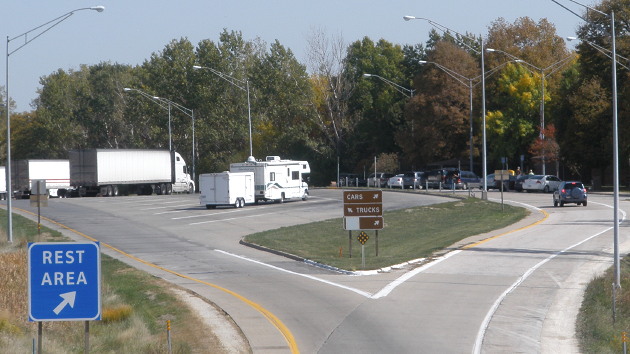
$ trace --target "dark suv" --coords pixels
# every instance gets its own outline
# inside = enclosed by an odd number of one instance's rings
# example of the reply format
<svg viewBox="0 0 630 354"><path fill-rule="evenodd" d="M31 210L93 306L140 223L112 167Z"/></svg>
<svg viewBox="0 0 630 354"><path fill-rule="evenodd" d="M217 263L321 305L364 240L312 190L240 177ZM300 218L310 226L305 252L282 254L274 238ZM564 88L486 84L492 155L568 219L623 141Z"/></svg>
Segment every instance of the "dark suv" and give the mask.
<svg viewBox="0 0 630 354"><path fill-rule="evenodd" d="M578 205L582 204L583 206L587 206L587 190L582 182L576 181L564 181L559 185L558 189L554 192L553 197L554 206L563 206L567 203L575 203Z"/></svg>
<svg viewBox="0 0 630 354"><path fill-rule="evenodd" d="M422 189L424 181L424 172L405 172L403 175L403 189L405 188L418 189Z"/></svg>

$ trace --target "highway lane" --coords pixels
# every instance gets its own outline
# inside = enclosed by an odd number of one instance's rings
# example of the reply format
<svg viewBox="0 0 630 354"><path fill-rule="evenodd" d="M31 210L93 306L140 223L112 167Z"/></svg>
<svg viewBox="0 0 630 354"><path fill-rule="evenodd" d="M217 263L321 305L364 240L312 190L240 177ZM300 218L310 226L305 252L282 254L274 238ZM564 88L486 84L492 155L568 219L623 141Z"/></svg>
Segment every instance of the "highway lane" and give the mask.
<svg viewBox="0 0 630 354"><path fill-rule="evenodd" d="M550 216L539 224L451 254L445 259L421 271L407 269L367 276L342 275L239 245L237 240L250 232L341 216L341 192L336 190L315 190L310 201L209 210L197 205L196 196L167 196L50 200L50 207L42 209L44 215L148 262L180 273L176 275L141 264L142 268L195 291L213 301L226 310L244 330L255 352L289 352L286 341L258 310L222 290L229 288L277 316L294 337L301 353L335 353L430 352L469 352L476 348L481 352L515 351L540 352L562 345L572 346L570 339L549 339L549 320L558 312L558 303L590 279L594 271L610 264L612 210L603 204L611 204L611 197L592 195L588 207L553 208L549 194L506 193L504 197L544 209ZM384 193L385 209L433 203L443 199L417 194ZM406 273L411 277L382 297L384 287ZM489 197L498 199L500 194L491 192ZM27 208L22 201L16 201L16 206Z"/></svg>

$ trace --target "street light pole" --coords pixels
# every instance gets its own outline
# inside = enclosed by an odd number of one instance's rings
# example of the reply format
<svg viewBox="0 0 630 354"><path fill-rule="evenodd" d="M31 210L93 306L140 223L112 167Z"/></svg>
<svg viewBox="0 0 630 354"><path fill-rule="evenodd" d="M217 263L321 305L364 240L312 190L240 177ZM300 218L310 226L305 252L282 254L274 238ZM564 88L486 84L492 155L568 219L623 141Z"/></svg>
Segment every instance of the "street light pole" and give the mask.
<svg viewBox="0 0 630 354"><path fill-rule="evenodd" d="M195 182L195 123L194 110L190 109L168 99L161 97L154 96L153 98L160 101L164 102L168 104L170 109L171 105L186 115L191 118L192 122L192 177Z"/></svg>
<svg viewBox="0 0 630 354"><path fill-rule="evenodd" d="M5 89L6 127L6 152L7 156L6 167L7 200L7 232L8 242L13 242L12 211L12 198L11 163L11 140L10 117L9 79L9 62L10 56L25 46L51 29L67 19L77 11L86 10L93 10L99 12L104 12L105 6L96 6L76 9L66 13L47 22L12 38L7 35L6 42L6 78ZM24 38L24 43L10 52L9 43L20 38ZM39 30L32 38L28 39L28 35Z"/></svg>
<svg viewBox="0 0 630 354"><path fill-rule="evenodd" d="M482 164L483 184L482 199L487 200L487 158L486 135L486 107L485 100L486 102L485 85L485 70L484 41L482 36L480 35L479 39L480 47L480 52L463 42L460 43L473 51L481 55L481 74L482 96ZM403 16L404 21L415 20L424 20L434 27L445 33L448 32L453 32L462 37L471 39L476 41L477 39L462 34L436 22L429 19L412 16Z"/></svg>
<svg viewBox="0 0 630 354"><path fill-rule="evenodd" d="M569 59L573 58L572 54L552 64L545 68L540 68L513 55L502 50L487 48L487 52L496 52L507 56L515 61L515 62L525 64L531 67L540 73L541 77L541 98L539 107L540 127L540 131L539 136L542 143L542 174L546 175L546 164L545 141L544 143L545 136L544 132L545 126L545 118L544 114L545 108L545 86L546 76L553 74L563 66L569 62ZM551 68L549 74L544 73ZM528 68L527 69L533 73L533 71Z"/></svg>
<svg viewBox="0 0 630 354"><path fill-rule="evenodd" d="M197 65L193 65L193 69L197 70L202 69L208 70L222 79L228 82L234 86L242 90L247 92L248 115L249 129L249 141L250 155L248 160L254 160L253 154L252 133L251 107L250 101L250 97L249 80L243 80L237 79L231 76L212 68Z"/></svg>
<svg viewBox="0 0 630 354"><path fill-rule="evenodd" d="M614 274L615 282L613 285L613 321L615 318L615 301L616 291L621 288L620 279L619 231L619 173L618 150L618 133L617 70L616 36L615 27L615 16L613 10L608 14L580 3L574 0L569 0L589 10L594 11L610 19L612 54L612 104L613 144L613 198L614 202L613 213L613 230L614 235L613 239L614 253ZM576 15L586 22L590 21L578 15L555 0L550 0Z"/></svg>

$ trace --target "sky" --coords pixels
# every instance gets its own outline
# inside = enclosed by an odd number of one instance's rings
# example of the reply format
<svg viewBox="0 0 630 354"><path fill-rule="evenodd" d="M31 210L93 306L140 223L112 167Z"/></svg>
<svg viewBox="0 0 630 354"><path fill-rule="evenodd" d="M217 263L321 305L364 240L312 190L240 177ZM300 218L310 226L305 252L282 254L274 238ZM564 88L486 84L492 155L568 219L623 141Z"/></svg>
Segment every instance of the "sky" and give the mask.
<svg viewBox="0 0 630 354"><path fill-rule="evenodd" d="M536 21L545 18L556 26L557 32L561 37L572 36L582 22L578 17L549 0L485 0L481 1L461 0L323 0L313 1L291 0L152 0L6 0L0 7L0 31L5 49L7 37L12 39L57 17L76 9L100 5L106 7L104 12L86 10L80 11L9 56L9 94L16 103L16 112L32 111L31 102L36 96L40 78L61 69L66 70L78 69L82 64L92 65L104 62L140 65L154 53L159 53L173 39L187 38L195 45L204 38L216 42L223 29L242 32L244 40L261 39L269 44L277 40L292 51L299 61L306 65L308 37L316 30L322 30L330 36L340 36L349 44L366 36L375 41L382 39L399 45L425 43L432 28L426 21L404 21L402 17L408 15L427 18L460 33L468 32L486 36L488 27L500 17L512 24L518 17L528 17ZM9 41L9 53L24 43L24 36ZM580 14L583 10L569 0L557 0ZM6 86L6 70L0 70L0 86Z"/></svg>

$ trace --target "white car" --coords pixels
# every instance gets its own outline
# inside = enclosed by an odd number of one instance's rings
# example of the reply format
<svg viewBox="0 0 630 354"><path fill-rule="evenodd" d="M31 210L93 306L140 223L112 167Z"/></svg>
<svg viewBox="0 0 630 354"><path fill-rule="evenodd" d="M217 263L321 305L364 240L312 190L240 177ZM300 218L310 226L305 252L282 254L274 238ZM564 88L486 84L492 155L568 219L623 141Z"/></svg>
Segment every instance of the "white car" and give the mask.
<svg viewBox="0 0 630 354"><path fill-rule="evenodd" d="M403 180L404 174L398 174L398 175L391 177L388 179L387 186L390 188L399 188L403 189L403 184L404 186Z"/></svg>
<svg viewBox="0 0 630 354"><path fill-rule="evenodd" d="M562 181L558 177L551 175L532 175L531 178L524 180L522 185L523 191L532 192L536 191L540 192L541 191L546 193L556 191Z"/></svg>

